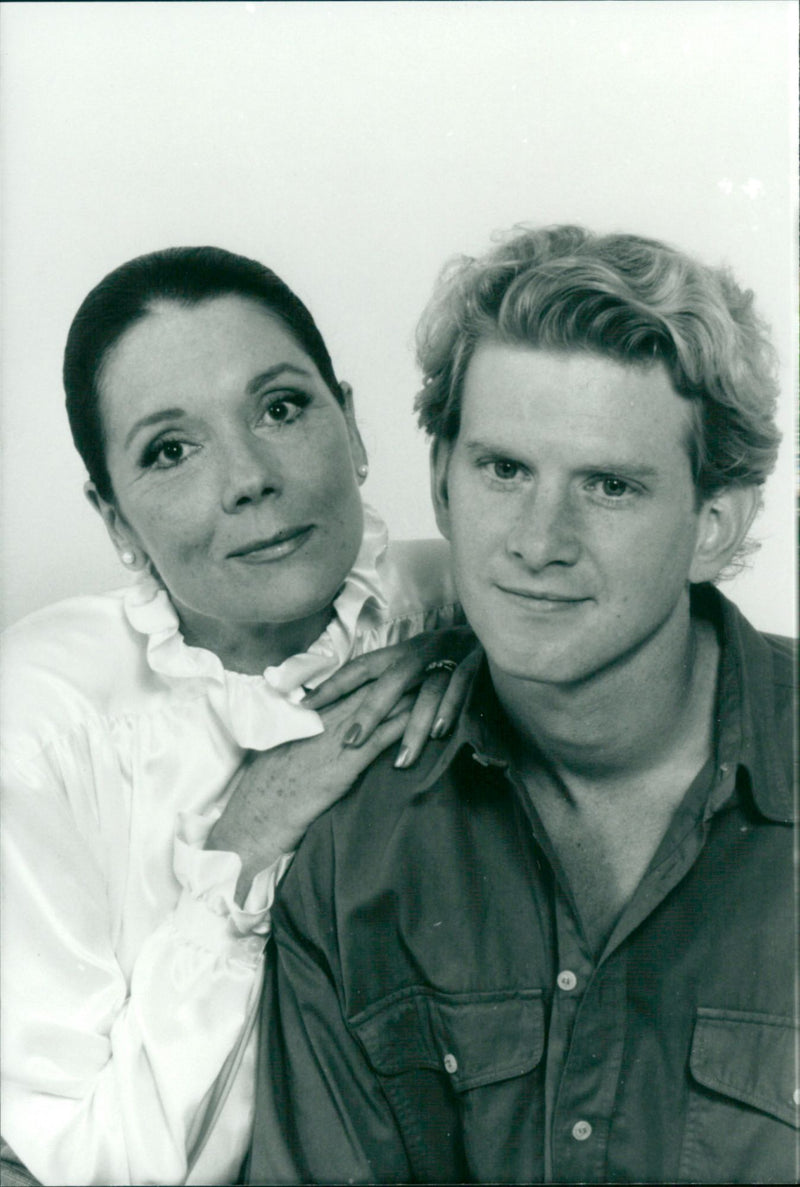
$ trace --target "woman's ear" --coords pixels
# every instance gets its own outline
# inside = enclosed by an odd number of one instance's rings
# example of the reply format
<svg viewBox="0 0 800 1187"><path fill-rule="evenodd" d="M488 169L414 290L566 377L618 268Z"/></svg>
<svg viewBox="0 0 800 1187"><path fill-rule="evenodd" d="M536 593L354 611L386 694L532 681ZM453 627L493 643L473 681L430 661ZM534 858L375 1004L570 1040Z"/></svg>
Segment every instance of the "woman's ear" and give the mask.
<svg viewBox="0 0 800 1187"><path fill-rule="evenodd" d="M360 483L366 479L368 472L368 460L367 453L356 422L353 401L353 390L350 384L342 381L339 385L339 389L343 411L347 425L350 444L356 472Z"/></svg>
<svg viewBox="0 0 800 1187"><path fill-rule="evenodd" d="M87 481L84 486L84 493L87 499L101 517L112 543L118 554L121 561L127 568L137 570L145 568L148 563L148 557L136 540L133 533L124 520L115 504L102 497L93 481Z"/></svg>
<svg viewBox="0 0 800 1187"><path fill-rule="evenodd" d="M438 437L432 443L430 454L430 471L431 495L437 524L442 535L447 539L451 539L451 529L448 487L448 470L453 447L453 443Z"/></svg>
<svg viewBox="0 0 800 1187"><path fill-rule="evenodd" d="M738 485L725 488L705 500L699 512L697 537L688 579L693 583L714 581L731 561L743 542L760 505L760 492L758 487L751 485Z"/></svg>

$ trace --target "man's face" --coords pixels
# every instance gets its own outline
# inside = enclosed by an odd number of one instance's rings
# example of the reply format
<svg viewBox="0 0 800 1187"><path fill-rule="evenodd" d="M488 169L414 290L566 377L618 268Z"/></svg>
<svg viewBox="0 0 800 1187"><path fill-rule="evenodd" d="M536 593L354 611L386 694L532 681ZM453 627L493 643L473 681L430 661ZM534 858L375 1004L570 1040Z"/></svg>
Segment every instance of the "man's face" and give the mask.
<svg viewBox="0 0 800 1187"><path fill-rule="evenodd" d="M632 367L592 353L548 351L486 340L478 345L465 376L460 433L453 445L440 447L434 463L434 493L440 530L451 540L456 582L468 618L495 669L521 679L565 686L586 681L644 648L688 605L688 584L709 574L694 575L694 561L706 511L698 509L688 453L689 404L674 391L664 366Z"/></svg>

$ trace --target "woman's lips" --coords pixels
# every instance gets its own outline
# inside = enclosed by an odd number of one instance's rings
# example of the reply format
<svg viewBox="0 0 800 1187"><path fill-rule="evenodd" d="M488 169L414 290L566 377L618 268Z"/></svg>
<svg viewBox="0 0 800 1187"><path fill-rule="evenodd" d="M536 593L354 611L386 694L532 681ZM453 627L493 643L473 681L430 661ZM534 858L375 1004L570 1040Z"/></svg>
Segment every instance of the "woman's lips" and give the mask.
<svg viewBox="0 0 800 1187"><path fill-rule="evenodd" d="M302 547L314 529L312 524L302 527L285 530L265 539L253 541L229 553L228 557L244 563L255 564L267 563L283 559Z"/></svg>

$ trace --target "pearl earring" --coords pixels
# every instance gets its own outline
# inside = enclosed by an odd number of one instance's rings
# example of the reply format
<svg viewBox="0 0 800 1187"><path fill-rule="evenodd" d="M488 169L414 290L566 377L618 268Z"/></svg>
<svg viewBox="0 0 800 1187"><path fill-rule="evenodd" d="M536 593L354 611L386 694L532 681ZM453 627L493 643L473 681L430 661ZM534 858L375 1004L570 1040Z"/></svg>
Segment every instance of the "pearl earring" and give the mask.
<svg viewBox="0 0 800 1187"><path fill-rule="evenodd" d="M124 550L120 555L120 559L124 565L129 566L133 565L136 560L136 556L134 552L130 550Z"/></svg>
<svg viewBox="0 0 800 1187"><path fill-rule="evenodd" d="M368 464L362 464L357 467L357 473L359 477L363 479L367 477L368 471Z"/></svg>

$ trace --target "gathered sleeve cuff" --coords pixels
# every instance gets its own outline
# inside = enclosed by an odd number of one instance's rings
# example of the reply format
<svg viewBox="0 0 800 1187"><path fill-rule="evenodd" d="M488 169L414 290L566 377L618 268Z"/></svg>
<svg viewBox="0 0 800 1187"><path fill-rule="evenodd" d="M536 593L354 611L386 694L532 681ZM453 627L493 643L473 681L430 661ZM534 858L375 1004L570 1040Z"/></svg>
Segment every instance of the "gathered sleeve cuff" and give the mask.
<svg viewBox="0 0 800 1187"><path fill-rule="evenodd" d="M278 883L291 862L294 853L284 854L254 877L244 905L240 907L235 900L235 888L241 869L241 857L232 852L204 848L208 835L222 813L219 807L202 814L189 812L179 813L175 837L174 856L174 872L183 889L174 917L175 927L193 942L212 943L220 949L228 949L231 954L249 952L257 961L270 931L270 913ZM241 943L243 937L251 942L244 947Z"/></svg>

